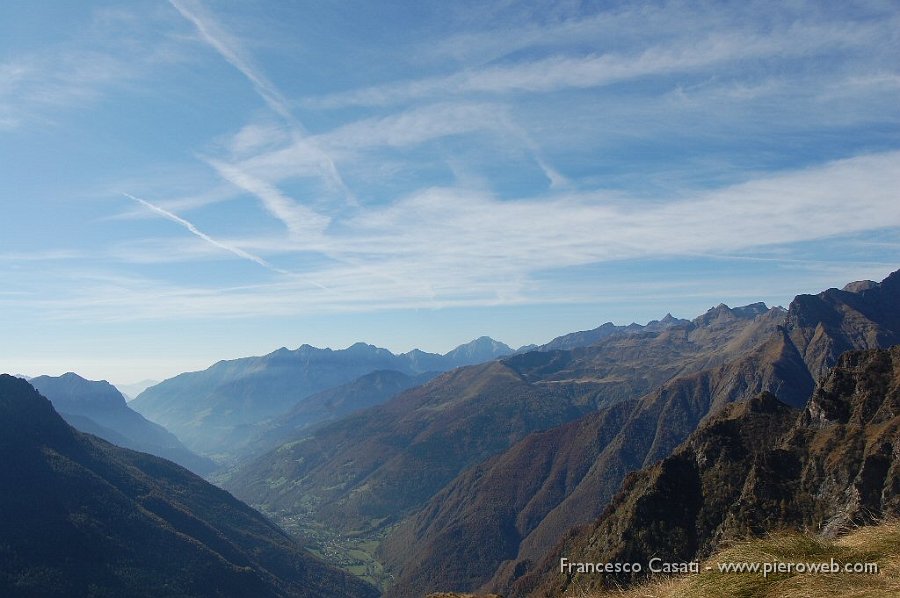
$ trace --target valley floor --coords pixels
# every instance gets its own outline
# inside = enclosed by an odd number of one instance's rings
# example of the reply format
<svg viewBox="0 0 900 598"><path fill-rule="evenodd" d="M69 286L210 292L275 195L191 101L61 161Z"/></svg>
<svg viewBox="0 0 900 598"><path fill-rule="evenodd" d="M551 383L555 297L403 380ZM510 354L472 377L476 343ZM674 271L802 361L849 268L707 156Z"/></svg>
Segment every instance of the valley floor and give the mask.
<svg viewBox="0 0 900 598"><path fill-rule="evenodd" d="M393 580L375 554L380 543L392 528L379 528L351 533L339 533L303 514L274 513L259 505L254 505L257 509L299 541L311 552L331 564L347 571L382 590L386 589Z"/></svg>

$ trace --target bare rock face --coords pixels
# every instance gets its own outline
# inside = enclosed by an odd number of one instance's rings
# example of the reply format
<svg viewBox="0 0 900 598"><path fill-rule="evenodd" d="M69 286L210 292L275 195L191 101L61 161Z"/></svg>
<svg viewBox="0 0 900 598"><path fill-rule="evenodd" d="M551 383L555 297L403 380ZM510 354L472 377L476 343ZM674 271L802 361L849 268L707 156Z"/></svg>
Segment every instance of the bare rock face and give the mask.
<svg viewBox="0 0 900 598"><path fill-rule="evenodd" d="M651 557L682 562L707 556L725 541L790 527L832 536L853 527L900 514L900 345L887 350L856 351L845 354L816 389L806 408L798 413L767 392L748 402L733 404L701 426L668 459L630 475L616 498L596 522L566 536L535 570L519 579L510 595L556 596L573 589L592 589L598 586L634 582L635 576L582 576L558 572L562 556L574 562L648 562Z"/></svg>
<svg viewBox="0 0 900 598"><path fill-rule="evenodd" d="M855 281L847 284L842 290L848 292L854 293L858 293L877 287L879 283L869 280L863 280L859 281Z"/></svg>

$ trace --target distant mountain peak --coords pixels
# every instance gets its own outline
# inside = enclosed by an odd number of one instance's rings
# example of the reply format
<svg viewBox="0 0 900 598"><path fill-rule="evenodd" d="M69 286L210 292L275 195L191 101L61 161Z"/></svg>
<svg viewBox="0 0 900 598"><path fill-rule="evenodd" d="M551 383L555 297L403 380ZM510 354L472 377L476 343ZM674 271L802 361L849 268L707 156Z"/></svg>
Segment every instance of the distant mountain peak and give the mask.
<svg viewBox="0 0 900 598"><path fill-rule="evenodd" d="M56 408L62 411L70 411L76 404L80 408L86 407L101 408L120 407L126 405L126 400L120 391L106 380L96 381L89 380L73 372L68 372L58 377L46 376L39 376L30 380L31 384L46 396L52 396Z"/></svg>
<svg viewBox="0 0 900 598"><path fill-rule="evenodd" d="M481 362L488 361L511 354L515 351L511 347L488 336L481 336L469 342L459 346L445 354L444 357L453 360L458 365L470 365Z"/></svg>
<svg viewBox="0 0 900 598"><path fill-rule="evenodd" d="M59 380L71 383L79 383L102 384L109 384L106 380L92 381L77 374L77 373L69 371L57 377Z"/></svg>
<svg viewBox="0 0 900 598"><path fill-rule="evenodd" d="M359 341L352 344L348 349L377 349L377 347L371 344L361 341Z"/></svg>
<svg viewBox="0 0 900 598"><path fill-rule="evenodd" d="M123 395L117 388L105 381L92 381L70 372L58 377L40 376L30 380L31 385L52 403L54 409L70 424L82 432L93 434L117 445L167 458L198 472L205 472L213 469L213 463L188 451L177 438L161 426L149 421L128 406Z"/></svg>
<svg viewBox="0 0 900 598"><path fill-rule="evenodd" d="M481 336L465 344L458 346L455 350L461 349L467 347L477 347L481 348L485 347L494 348L498 348L504 350L512 350L508 346L501 342L497 341L489 336Z"/></svg>

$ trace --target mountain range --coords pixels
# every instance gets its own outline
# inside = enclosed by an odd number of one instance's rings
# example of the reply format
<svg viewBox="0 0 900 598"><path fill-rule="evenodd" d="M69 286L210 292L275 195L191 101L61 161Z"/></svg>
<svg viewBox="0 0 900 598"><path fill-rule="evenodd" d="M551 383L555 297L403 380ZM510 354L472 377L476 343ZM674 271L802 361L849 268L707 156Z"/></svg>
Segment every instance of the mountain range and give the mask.
<svg viewBox="0 0 900 598"><path fill-rule="evenodd" d="M239 468L224 486L297 532L307 535L331 531L326 540L330 546L346 537L365 538L379 545L396 524L423 507L462 471L502 452L530 434L575 420L602 408L639 398L674 376L707 368L743 353L776 330L785 310L758 305L738 310L719 305L693 322L680 321L646 330L639 328L612 334L591 346L565 350L534 351L483 364L457 369L403 393L388 402L300 434L275 451ZM405 559L406 552L425 553L422 543L400 540L384 546L406 545L396 558L382 549L377 559L391 567ZM347 552L359 552L358 543L346 546Z"/></svg>
<svg viewBox="0 0 900 598"><path fill-rule="evenodd" d="M226 461L235 457L236 448L255 443L254 437L259 435L258 424L294 410L292 417L299 417L298 404L311 395L339 386L376 371L395 371L408 376L444 371L466 365L487 361L513 353L512 348L487 337L482 337L442 355L415 350L400 355L360 342L342 350L322 349L304 345L295 350L282 348L267 355L219 362L203 371L184 373L148 388L131 402L130 406L150 419L164 426L185 442L189 448L203 455ZM318 417L332 417L342 412L319 409L313 401L310 413L304 420L304 425L315 423Z"/></svg>
<svg viewBox="0 0 900 598"><path fill-rule="evenodd" d="M341 596L365 598L377 596L376 589L308 554L278 528L244 504L181 467L163 459L121 448L73 429L27 381L0 374L0 514L0 596L302 596Z"/></svg>
<svg viewBox="0 0 900 598"><path fill-rule="evenodd" d="M316 427L302 429L275 450L239 467L223 485L298 534L315 537L338 554L358 553L364 544L369 557L384 568L380 580L390 596L418 596L425 592L445 589L508 591L570 528L588 523L602 513L628 473L666 458L704 419L732 404L769 390L790 406L801 408L811 395L817 381L846 350L891 346L899 339L897 273L880 283L867 282L795 298L788 310L757 304L733 308L721 304L690 321L668 317L644 327L634 325L556 339L545 347L445 373L384 403Z"/></svg>

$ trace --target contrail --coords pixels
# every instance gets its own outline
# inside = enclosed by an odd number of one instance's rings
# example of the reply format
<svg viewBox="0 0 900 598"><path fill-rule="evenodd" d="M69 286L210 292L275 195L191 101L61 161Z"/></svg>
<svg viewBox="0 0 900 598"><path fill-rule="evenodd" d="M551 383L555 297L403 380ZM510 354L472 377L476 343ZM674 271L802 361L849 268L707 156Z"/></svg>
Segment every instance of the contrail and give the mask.
<svg viewBox="0 0 900 598"><path fill-rule="evenodd" d="M193 234L214 246L227 251L239 257L256 263L272 271L282 274L289 274L289 272L274 266L262 258L241 249L216 240L200 230L190 222L166 210L147 201L127 193L123 193L124 196L137 202L158 214L182 226Z"/></svg>

